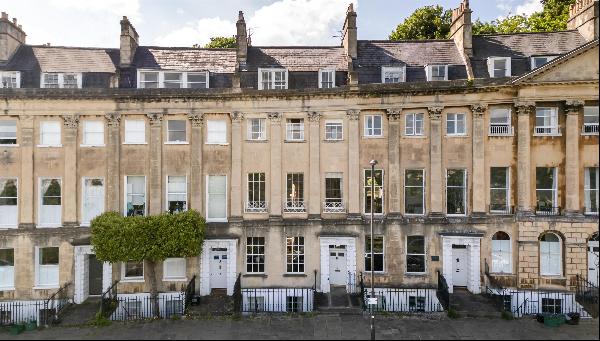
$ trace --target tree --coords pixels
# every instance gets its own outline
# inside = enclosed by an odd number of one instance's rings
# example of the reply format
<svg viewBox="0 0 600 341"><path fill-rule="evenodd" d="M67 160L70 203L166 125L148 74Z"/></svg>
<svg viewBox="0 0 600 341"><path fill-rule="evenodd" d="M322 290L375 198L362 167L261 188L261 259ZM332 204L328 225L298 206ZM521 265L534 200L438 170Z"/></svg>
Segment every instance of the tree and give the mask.
<svg viewBox="0 0 600 341"><path fill-rule="evenodd" d="M221 37L214 37L210 38L210 42L203 47L205 48L236 48L236 38L234 37L225 37L219 36Z"/></svg>
<svg viewBox="0 0 600 341"><path fill-rule="evenodd" d="M451 10L445 10L440 5L435 6L427 6L417 9L389 35L389 40L402 40L425 39L445 39L449 34L451 22Z"/></svg>
<svg viewBox="0 0 600 341"><path fill-rule="evenodd" d="M158 264L168 258L180 258L195 257L201 254L204 237L205 221L197 211L190 210L185 212L173 214L165 213L154 216L143 217L137 216L125 217L115 212L107 212L93 219L91 223L91 244L98 260L113 263L132 261L144 262L144 267L147 271L151 296L154 302L153 315L159 317L158 292L156 269Z"/></svg>
<svg viewBox="0 0 600 341"><path fill-rule="evenodd" d="M531 30L529 22L527 16L523 15L509 15L508 17L496 20L489 22L482 22L478 19L474 22L473 27L473 34L477 35L482 34L507 33L511 33L530 32Z"/></svg>
<svg viewBox="0 0 600 341"><path fill-rule="evenodd" d="M569 11L570 7L576 0L542 0L543 8L542 12L533 13L529 18L529 24L532 31L554 31L565 30L567 21L569 18Z"/></svg>

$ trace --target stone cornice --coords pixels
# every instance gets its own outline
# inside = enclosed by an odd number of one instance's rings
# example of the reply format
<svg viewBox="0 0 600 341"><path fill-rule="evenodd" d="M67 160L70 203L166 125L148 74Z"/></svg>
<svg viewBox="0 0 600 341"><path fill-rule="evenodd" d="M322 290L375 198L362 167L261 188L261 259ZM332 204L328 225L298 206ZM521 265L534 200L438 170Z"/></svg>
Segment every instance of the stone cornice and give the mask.
<svg viewBox="0 0 600 341"><path fill-rule="evenodd" d="M514 104L516 111L517 115L530 115L535 109L535 102L527 101L515 101Z"/></svg>
<svg viewBox="0 0 600 341"><path fill-rule="evenodd" d="M70 114L66 115L62 115L63 123L64 127L67 129L77 129L79 124L79 120L80 116L76 114Z"/></svg>
<svg viewBox="0 0 600 341"><path fill-rule="evenodd" d="M145 115L148 117L150 124L150 126L161 126L164 115L165 114L159 113L151 113Z"/></svg>
<svg viewBox="0 0 600 341"><path fill-rule="evenodd" d="M267 115L269 119L272 123L277 124L281 122L281 117L282 117L281 113L277 112L270 112L272 113L268 113Z"/></svg>
<svg viewBox="0 0 600 341"><path fill-rule="evenodd" d="M432 120L439 121L441 118L442 112L444 108L443 106L436 106L432 107L429 107L427 108L430 120Z"/></svg>
<svg viewBox="0 0 600 341"><path fill-rule="evenodd" d="M355 109L351 109L346 111L346 115L350 121L355 121L359 119L360 114L360 110Z"/></svg>
<svg viewBox="0 0 600 341"><path fill-rule="evenodd" d="M106 113L105 116L106 119L109 127L120 127L121 115L122 114L114 112L112 113Z"/></svg>
<svg viewBox="0 0 600 341"><path fill-rule="evenodd" d="M471 106L472 114L474 118L482 118L484 114L487 109L487 104L476 104Z"/></svg>
<svg viewBox="0 0 600 341"><path fill-rule="evenodd" d="M581 100L566 100L565 103L564 110L565 108L565 112L568 116L570 114L577 115L580 113L583 108L585 102Z"/></svg>

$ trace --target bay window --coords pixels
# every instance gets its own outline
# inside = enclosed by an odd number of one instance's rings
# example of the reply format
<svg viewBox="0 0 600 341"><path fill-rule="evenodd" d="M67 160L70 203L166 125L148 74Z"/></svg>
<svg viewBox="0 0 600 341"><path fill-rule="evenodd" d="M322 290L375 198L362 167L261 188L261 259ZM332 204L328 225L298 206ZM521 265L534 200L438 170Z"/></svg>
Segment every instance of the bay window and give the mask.
<svg viewBox="0 0 600 341"><path fill-rule="evenodd" d="M16 178L0 178L0 228L18 228L18 183Z"/></svg>
<svg viewBox="0 0 600 341"><path fill-rule="evenodd" d="M56 179L42 178L40 181L40 189L38 219L38 225L41 227L57 227L61 225L62 219L62 207L61 203L62 199L61 186L61 179Z"/></svg>

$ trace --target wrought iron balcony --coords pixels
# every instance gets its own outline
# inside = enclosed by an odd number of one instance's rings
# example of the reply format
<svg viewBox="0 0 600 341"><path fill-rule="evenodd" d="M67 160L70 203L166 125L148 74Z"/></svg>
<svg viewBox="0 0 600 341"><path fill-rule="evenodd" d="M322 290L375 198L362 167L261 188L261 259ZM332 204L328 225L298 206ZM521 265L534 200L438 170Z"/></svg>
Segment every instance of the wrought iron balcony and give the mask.
<svg viewBox="0 0 600 341"><path fill-rule="evenodd" d="M539 206L539 204L536 208L536 215L543 216L557 216L561 214L561 208L559 207L545 206Z"/></svg>
<svg viewBox="0 0 600 341"><path fill-rule="evenodd" d="M582 127L582 134L587 135L598 135L599 133L599 125L596 123L587 123L589 124L584 124Z"/></svg>
<svg viewBox="0 0 600 341"><path fill-rule="evenodd" d="M561 130L559 126L553 127L537 127L536 125L534 135L539 136L556 136L561 135Z"/></svg>
<svg viewBox="0 0 600 341"><path fill-rule="evenodd" d="M491 204L493 205L489 205L488 212L492 215L510 215L514 214L514 206L502 205L495 205Z"/></svg>
<svg viewBox="0 0 600 341"><path fill-rule="evenodd" d="M508 124L504 124L500 125L490 125L489 128L489 136L513 136L514 134L514 127Z"/></svg>
<svg viewBox="0 0 600 341"><path fill-rule="evenodd" d="M296 200L292 201L288 201L284 202L284 209L283 207L284 212L291 213L302 213L306 212L306 203L303 201L299 200Z"/></svg>
<svg viewBox="0 0 600 341"><path fill-rule="evenodd" d="M268 202L264 201L248 201L250 202L246 202L245 208L245 212L248 213L263 213L268 211Z"/></svg>
<svg viewBox="0 0 600 341"><path fill-rule="evenodd" d="M345 213L345 206L341 199L333 198L335 199L326 199L323 203L323 212L326 213Z"/></svg>

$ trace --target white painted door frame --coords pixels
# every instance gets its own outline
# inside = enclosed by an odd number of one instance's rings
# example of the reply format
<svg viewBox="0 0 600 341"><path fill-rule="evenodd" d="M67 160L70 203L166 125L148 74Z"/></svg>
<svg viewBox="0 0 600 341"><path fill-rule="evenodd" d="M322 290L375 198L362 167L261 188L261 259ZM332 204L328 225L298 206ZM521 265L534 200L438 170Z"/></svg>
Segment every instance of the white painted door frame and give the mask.
<svg viewBox="0 0 600 341"><path fill-rule="evenodd" d="M599 281L598 276L599 256L599 252L593 250L598 250L599 245L599 241L589 241L588 244L588 281L593 284L597 286Z"/></svg>
<svg viewBox="0 0 600 341"><path fill-rule="evenodd" d="M238 239L215 239L213 240L205 240L202 248L202 252L200 258L200 295L205 296L210 295L211 288L210 285L210 252L212 248L226 248L228 259L226 272L227 280L227 295L233 295L234 286L237 278L237 249Z"/></svg>
<svg viewBox="0 0 600 341"><path fill-rule="evenodd" d="M443 270L442 272L447 282L449 291L451 294L453 291L453 261L455 261L453 254L452 245L463 245L467 246L469 260L468 258L469 269L468 272L467 289L471 292L475 294L481 293L481 279L480 275L481 249L481 237L463 236L456 236L442 235L442 266Z"/></svg>
<svg viewBox="0 0 600 341"><path fill-rule="evenodd" d="M329 268L330 278L330 284L337 285L347 285L348 279L347 263L346 259L347 257L347 253L346 248L337 247L337 248L329 248L330 256L330 270ZM336 282L332 284L331 282Z"/></svg>
<svg viewBox="0 0 600 341"><path fill-rule="evenodd" d="M356 237L319 237L320 245L320 283L320 291L327 294L330 290L329 272L330 270L329 266L330 261L329 247L331 245L341 246L342 245L346 246L346 268L348 272L356 273L356 261L357 257L356 250Z"/></svg>
<svg viewBox="0 0 600 341"><path fill-rule="evenodd" d="M95 254L90 245L85 245L83 246L75 246L74 251L75 258L74 263L74 301L77 305L83 303L89 296L89 260L88 256ZM103 291L107 290L112 284L112 265L105 261L103 264L102 285Z"/></svg>

